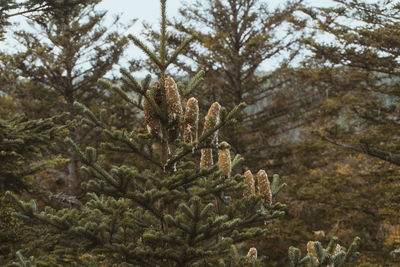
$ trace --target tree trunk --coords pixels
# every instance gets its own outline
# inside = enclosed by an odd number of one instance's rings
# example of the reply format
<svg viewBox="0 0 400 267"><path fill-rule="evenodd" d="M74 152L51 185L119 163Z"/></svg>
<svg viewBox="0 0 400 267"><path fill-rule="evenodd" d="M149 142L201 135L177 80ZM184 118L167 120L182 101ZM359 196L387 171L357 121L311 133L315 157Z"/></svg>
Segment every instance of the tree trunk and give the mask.
<svg viewBox="0 0 400 267"><path fill-rule="evenodd" d="M76 195L78 192L79 188L79 184L78 171L77 172L78 166L78 161L77 156L75 152L71 152L69 156L70 162L69 160L68 167L68 173L69 171L68 179L68 183L67 181L69 191L72 195Z"/></svg>

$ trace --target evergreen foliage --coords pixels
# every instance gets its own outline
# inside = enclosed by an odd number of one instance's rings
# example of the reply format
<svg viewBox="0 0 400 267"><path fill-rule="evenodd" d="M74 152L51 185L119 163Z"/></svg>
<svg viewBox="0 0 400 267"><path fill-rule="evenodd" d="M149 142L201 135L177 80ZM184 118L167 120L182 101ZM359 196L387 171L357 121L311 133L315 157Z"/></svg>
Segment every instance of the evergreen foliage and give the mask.
<svg viewBox="0 0 400 267"><path fill-rule="evenodd" d="M204 95L210 100L202 99L204 105L216 100L229 103L229 109L244 101L249 105L255 104L268 90L265 86L266 81L270 80L274 74L256 75L261 65L276 55L282 55L286 52L295 54L296 36L289 33L301 29L298 25L290 22L300 23L299 19L293 13L302 7L302 1L285 2L280 8L272 9L267 3L256 0L247 1L241 0L221 0L213 1L209 0L205 1L194 1L190 3L186 3L180 11L180 18L172 24L182 34L195 34L196 39L183 54L190 60L180 60L175 64L193 76L198 68L205 71L205 79L203 91L195 93ZM286 23L289 29L286 29L289 36L279 36L279 30L285 31L281 26ZM291 57L289 56L282 64L286 65ZM173 45L174 38L170 38L171 45Z"/></svg>
<svg viewBox="0 0 400 267"><path fill-rule="evenodd" d="M398 248L398 244L390 240L393 234L389 229L398 225L399 221L395 214L399 206L398 196L399 168L398 156L399 140L398 136L399 124L399 75L398 50L399 8L398 1L336 1L335 7L307 10L317 31L332 38L332 42L323 42L315 38L303 41L313 54L304 66L310 81L323 95L318 112L313 114L310 127L315 138L323 140L325 144L318 141L320 148L324 147L325 155L332 155L332 163L324 158L326 165L321 169L312 167L313 175L322 179L321 185L340 179L334 186L335 191L347 193L332 207L331 214L337 214L346 228L357 233L363 240L363 245L371 262L378 263L388 263L392 261L391 251ZM310 198L309 202L332 202L323 195L314 194L315 198ZM336 205L348 211L341 215ZM312 192L304 189L303 198ZM370 196L377 200L372 202Z"/></svg>
<svg viewBox="0 0 400 267"><path fill-rule="evenodd" d="M21 16L42 14L50 12L56 8L59 10L64 9L73 8L79 5L85 5L86 0L64 0L60 1L48 0L26 0L22 1L8 0L0 0L0 40L4 39L5 27L10 25L10 19L17 16Z"/></svg>
<svg viewBox="0 0 400 267"><path fill-rule="evenodd" d="M162 15L160 57L156 56L136 39L131 37L160 67L160 86L149 87L149 78L141 85L125 71L123 80L126 86L140 94L151 110L146 121L157 123L157 127L149 127L149 134L111 128L104 122L105 114L99 119L82 104L75 104L85 115L84 123L102 128L113 142L103 144L109 149L123 153L139 155L153 166L152 171L138 172L137 168L126 166L113 166L111 170L105 170L98 161L96 149L89 147L83 153L71 139L67 141L73 146L85 165L84 169L93 179L86 185L91 199L82 209L66 209L58 211L48 208L43 212L39 212L36 202L24 203L13 198L22 210L20 217L48 224L63 231L65 237L61 245L68 248L68 241L72 238L79 240L81 249L104 253L116 262L123 262L139 265L162 265L168 262L177 266L185 266L205 262L230 261L231 245L252 238L262 237L267 232L259 226L280 215L281 203L263 206L262 195L253 195L235 200L231 194L244 189L241 174L228 176L216 165L208 166L200 170L193 161L185 160L201 149L215 149L219 147L229 154L229 145L216 143L216 131L227 123L231 123L243 105L228 112L224 109L208 117L208 126L196 142L185 143L176 138L181 135L183 114L181 102L176 84L171 77L165 77L165 71L169 63L165 44L166 34L165 1L161 1L162 5ZM242 160L238 154L231 164L230 157L221 156L221 163L229 159L229 168L234 167ZM121 89L109 84L136 107L141 104L128 98ZM72 251L65 248L64 253L68 254Z"/></svg>
<svg viewBox="0 0 400 267"><path fill-rule="evenodd" d="M30 176L42 170L58 164L62 162L62 158L49 158L49 151L61 135L65 133L65 126L60 126L59 123L65 115L57 116L48 119L32 120L27 120L25 115L15 115L12 119L6 120L0 119L0 158L1 162L0 169L0 192L4 193L7 189L16 192L22 192L25 190L32 191L34 187L34 183L30 182Z"/></svg>
<svg viewBox="0 0 400 267"><path fill-rule="evenodd" d="M180 17L170 23L174 28L176 33L169 36L167 44L173 47L178 47L182 40L189 35L195 35L194 39L174 64L176 68L193 77L199 69L205 72L202 89L192 92L199 100L200 107L205 109L217 100L223 102L228 108L232 108L242 102L246 102L248 106L235 125L222 128L221 135L231 144L233 152L244 154L246 165L256 169L259 158L261 151L270 151L269 141L274 134L285 132L288 125L287 121L291 113L286 112L289 108L279 101L277 92L286 78L280 74L296 56L298 51L297 42L302 33L304 21L296 15L296 11L302 8L302 1L286 1L278 8L273 9L267 1L251 0L188 1L180 10ZM147 40L154 45L157 45L159 34L147 25ZM263 64L273 62L276 67L267 73L262 71ZM279 122L271 126L271 110L274 116L279 113ZM149 62L144 61L140 64L134 63L140 67L153 70ZM274 61L278 56L283 58L278 64ZM242 143L248 144L243 147ZM264 106L266 102L268 107Z"/></svg>
<svg viewBox="0 0 400 267"><path fill-rule="evenodd" d="M40 4L35 6L35 0L32 1L18 2L14 0L1 0L0 3L0 40L4 39L5 27L10 25L9 19L12 17L25 14L28 13L42 10L45 6ZM18 11L19 9L23 9L22 11Z"/></svg>
<svg viewBox="0 0 400 267"><path fill-rule="evenodd" d="M0 266L337 266L396 266L400 249L399 198L399 143L398 133L399 111L398 34L399 6L397 1L338 0L333 8L304 7L302 1L289 1L282 7L272 11L265 4L269 1L246 0L192 1L185 5L178 20L171 22L165 18L166 0L162 1L161 31L146 31L147 43L134 36L124 37L104 26L105 13L94 9L101 0L38 0L24 1L0 0L0 39L14 16L22 15L40 30L15 32L25 51L0 55L0 260ZM149 59L141 62L132 61L131 70L121 69L122 79L104 77L119 60L129 40L142 49ZM283 52L287 57L270 73L260 72L263 64ZM290 63L299 53L299 47L310 50L300 68L292 68ZM141 80L134 78L135 67L142 67L154 73ZM269 173L280 173L287 185L276 174L271 179L260 166ZM350 246L348 250L339 244L336 236ZM315 32L301 30L307 25L315 28ZM359 238L351 239L360 235L362 255L358 253ZM287 30L287 36L279 34L281 26ZM178 77L176 70L184 71L186 76ZM66 143L59 140L69 131ZM303 33L311 35L297 42ZM69 180L64 169L68 163ZM296 16L300 11L309 16ZM318 36L331 36L333 41Z"/></svg>
<svg viewBox="0 0 400 267"><path fill-rule="evenodd" d="M30 21L38 27L37 31L19 31L15 32L17 39L23 47L23 51L16 53L11 57L4 57L3 65L7 67L12 74L7 82L13 85L6 92L20 102L21 108L28 114L36 118L44 117L48 113L59 114L67 111L70 115L65 119L72 121L77 120L79 116L76 112L73 103L78 100L88 106L107 103L106 97L97 84L97 80L107 74L119 60L127 43L127 39L111 29L118 24L119 17L115 19L107 29L103 24L106 14L95 9L100 1L96 0L87 1L77 0L69 1L45 1L45 7L44 12L34 13L29 16ZM67 182L71 194L77 194L80 181L76 155L67 147L60 145L55 151L69 158L68 169L69 178ZM80 142L91 139L93 133L88 129L78 131L75 124L69 124L70 135Z"/></svg>
<svg viewBox="0 0 400 267"><path fill-rule="evenodd" d="M103 164L103 159L96 148L88 147L84 150L70 138L66 142L73 148L84 165L83 169L91 179L83 185L88 192L88 200L85 204L60 210L47 207L42 212L35 201L24 202L12 193L7 193L20 211L16 216L32 224L44 224L60 235L56 246L50 249L50 253L57 253L63 258L73 257L82 264L84 255L92 257L92 263L84 262L88 266L107 263L146 266L215 266L259 266L260 262L257 258L257 248L247 248L245 241L255 241L264 238L268 232L268 224L283 214L284 205L276 201L276 196L286 185L281 183L278 174L274 176L271 184L265 170L258 171L257 182L249 171L244 176L235 171L243 159L237 154L231 159L231 148L228 142L218 142L218 131L227 125L234 123L244 105L240 104L229 111L216 102L212 104L204 121L202 134L198 134L199 129L197 99L189 98L187 106L183 105L186 92L198 87L203 76L201 72L193 78L186 88L180 90L172 77L166 76L166 69L186 45L169 54L166 48L166 0L161 0L161 23L160 44L157 54L134 37L130 37L149 57L159 69L158 81L152 87L149 76L140 83L126 70L122 70L122 86L116 85L105 79L99 82L118 94L133 107L143 110L148 132L144 132L139 129L118 129L109 124L107 110L102 110L98 117L83 103L75 102L74 106L79 109L84 116L82 123L102 130L109 140L102 145L104 149L130 156L139 157L151 167L142 169L133 165L113 166L109 168ZM314 244L316 255L312 252L301 262L311 264L314 257L318 258L322 267L334 262L338 265L357 258L356 241L347 252L341 249L333 253L330 248L324 250L318 242ZM25 259L19 251L17 266L34 264L35 258ZM300 263L293 255L299 255L298 250L291 248L289 254L294 267ZM135 92L141 97L131 98L129 91ZM218 164L213 159L218 152Z"/></svg>
<svg viewBox="0 0 400 267"><path fill-rule="evenodd" d="M281 220L276 229L277 236L291 232L292 243L304 242L314 238L324 242L329 236L336 235L348 242L347 236L357 235L362 238L363 261L378 264L396 265L393 251L398 248L396 229L399 223L397 213L399 207L398 194L399 168L396 160L398 149L398 64L396 60L398 56L397 35L392 33L398 29L398 5L393 1L337 1L334 8L311 8L304 10L314 20L308 25L313 25L316 31L314 37L304 40L304 47L308 47L312 53L305 61L302 67L291 71L288 76L288 87L297 92L306 91L309 100L313 98L313 112L302 114L301 118L307 124L296 132L296 142L286 146L277 157L280 161L273 167L275 171L287 176L288 189L285 195L289 210L287 220ZM276 237L279 247L284 247L289 244ZM275 249L266 242L266 250ZM313 231L327 236L317 234L311 235ZM277 249L275 255L281 255Z"/></svg>
<svg viewBox="0 0 400 267"><path fill-rule="evenodd" d="M288 255L291 262L291 267L302 266L336 266L340 266L347 262L353 262L359 257L359 253L356 251L359 245L360 238L355 238L348 250L338 244L337 238L333 238L326 249L323 248L320 242L309 241L307 245L307 256L301 259L301 251L294 247L290 247Z"/></svg>
<svg viewBox="0 0 400 267"><path fill-rule="evenodd" d="M400 25L399 17L400 9L397 1L377 1L371 4L364 1L336 1L340 4L334 8L318 9L308 13L314 20L318 29L334 37L336 42L328 44L309 39L305 42L313 53L313 62L323 62L324 66L317 78L319 83L325 83L328 79L333 82L329 83L329 96L324 103L321 115L328 114L331 122L324 122L325 127L320 132L323 139L333 144L389 162L398 166L400 165L399 142L397 135L399 127L399 92L398 33ZM342 23L346 19L352 23Z"/></svg>
<svg viewBox="0 0 400 267"><path fill-rule="evenodd" d="M32 231L28 226L24 225L17 219L12 216L14 210L8 201L4 197L5 190L11 190L19 194L26 193L37 197L45 194L44 190L38 185L35 179L35 175L41 171L48 168L54 167L66 161L59 156L52 156L51 149L66 133L65 126L60 125L62 119L65 115L52 117L47 119L33 120L28 120L24 115L18 114L7 120L0 118L0 201L1 205L0 212L0 252L0 265L5 264L8 260L14 256L15 250L20 248L20 244L31 238Z"/></svg>

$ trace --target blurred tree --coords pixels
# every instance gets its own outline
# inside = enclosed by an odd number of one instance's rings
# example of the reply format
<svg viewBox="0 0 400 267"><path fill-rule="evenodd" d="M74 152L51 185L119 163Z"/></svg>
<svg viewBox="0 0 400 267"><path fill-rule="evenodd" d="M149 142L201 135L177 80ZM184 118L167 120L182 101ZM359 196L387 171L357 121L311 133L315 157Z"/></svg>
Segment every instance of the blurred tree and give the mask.
<svg viewBox="0 0 400 267"><path fill-rule="evenodd" d="M18 82L18 86L9 87L14 91L6 93L20 98L23 111L36 118L50 114L58 114L64 112L70 112L69 120L76 120L77 113L73 106L74 101L78 100L89 106L107 97L97 85L97 80L107 74L119 60L127 43L126 39L116 32L112 32L103 23L106 13L95 10L96 5L101 1L95 0L88 1L74 0L66 0L64 1L46 1L46 11L38 14L32 13L29 18L33 25L38 27L37 32L20 31L14 32L19 42L24 47L24 51L12 55L4 64L15 70L15 75L21 79L9 81L12 85ZM68 149L61 145L59 149L64 155L68 155L70 161L68 165L69 175L68 185L70 192L75 194L79 184L77 158L74 152L65 150ZM89 129L78 132L73 125L70 129L70 133L79 143L91 137ZM111 26L117 26L119 18L115 18Z"/></svg>
<svg viewBox="0 0 400 267"><path fill-rule="evenodd" d="M34 110L35 116L24 114L23 101L29 102L33 97L20 97L13 93L23 91L22 81L18 79L19 74L13 69L14 57L1 51L0 94L0 203L0 226L2 230L0 236L0 265L4 266L8 261L14 257L15 253L22 245L36 239L43 229L39 227L34 228L20 223L11 216L14 210L8 201L4 198L4 192L9 189L25 197L33 197L46 201L48 196L47 192L38 181L38 176L42 176L42 171L51 168L55 168L66 162L58 153L54 153L54 148L61 142L67 132L66 127L60 125L65 124L66 114L54 115L50 106L42 105L49 108L48 112ZM18 1L2 0L0 4L0 40L4 40L5 27L10 25L10 19L17 16L42 15L51 5L51 1ZM45 92L38 98L52 98ZM34 106L38 103L30 103Z"/></svg>
<svg viewBox="0 0 400 267"><path fill-rule="evenodd" d="M46 1L39 1L35 0L18 2L14 0L0 0L0 39L4 39L5 27L10 25L9 19L13 17L35 12L43 11L46 7Z"/></svg>
<svg viewBox="0 0 400 267"><path fill-rule="evenodd" d="M285 56L285 52L290 54L288 58L293 57L296 52L295 47L295 35L290 33L299 29L297 25L287 23L296 19L293 13L302 6L300 1L287 2L284 6L272 10L267 4L257 0L246 1L240 0L219 0L217 1L196 1L192 3L186 3L180 11L181 19L174 23L175 28L181 32L188 34L197 34L196 43L184 54L192 61L179 61L178 66L193 75L199 67L206 72L204 88L201 92L211 101L218 99L226 100L229 105L234 106L244 101L249 105L255 104L262 94L266 92L265 84L274 74L256 75L257 71L261 71L261 64L279 55ZM286 32L289 36L280 34L280 30ZM279 63L277 63L273 71L279 67ZM289 62L283 60L283 65ZM285 25L289 29L284 29Z"/></svg>
<svg viewBox="0 0 400 267"><path fill-rule="evenodd" d="M273 170L289 176L287 180L290 188L286 196L289 207L289 221L282 220L283 230L277 230L277 234L298 232L296 244L312 238L307 233L323 230L327 237L317 236L321 240L333 235L347 235L353 233L363 238L364 260L375 264L394 264L389 252L399 247L395 242L389 242L390 229L400 224L396 214L399 207L399 137L399 67L398 32L400 28L399 19L399 6L397 1L335 1L336 5L331 8L312 8L302 10L313 19L309 24L317 30L315 37L304 40L304 47L309 48L311 55L296 72L303 81L302 85L308 88L317 95L317 109L308 114L304 114L308 123L298 132L298 143L287 147L287 151L281 151L281 163ZM274 248L266 246L266 250Z"/></svg>
<svg viewBox="0 0 400 267"><path fill-rule="evenodd" d="M325 74L318 77L320 83L329 84L325 91L328 96L321 111L321 117L325 118L324 114L329 114L329 121L325 120L321 124L326 125L320 132L323 139L333 144L386 161L399 166L400 162L398 130L400 126L400 100L400 74L399 55L400 7L397 1L375 1L371 3L364 1L335 1L341 5L334 8L322 8L309 13L316 24L317 29L335 38L332 42L326 43L308 39L306 43L313 53L313 61L322 62Z"/></svg>

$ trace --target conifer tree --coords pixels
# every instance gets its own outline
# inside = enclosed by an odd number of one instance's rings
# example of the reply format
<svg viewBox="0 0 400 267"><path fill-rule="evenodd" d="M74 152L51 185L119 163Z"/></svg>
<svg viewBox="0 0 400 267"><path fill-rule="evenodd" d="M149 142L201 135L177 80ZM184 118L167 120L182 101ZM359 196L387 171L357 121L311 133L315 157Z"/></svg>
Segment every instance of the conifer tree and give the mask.
<svg viewBox="0 0 400 267"><path fill-rule="evenodd" d="M129 165L104 167L100 156L93 147L87 147L84 151L71 139L66 140L75 150L84 164L83 170L92 178L85 186L90 199L81 207L59 210L48 208L40 212L34 200L29 203L18 200L13 194L9 194L21 211L17 216L35 223L44 223L62 234L57 251L64 256L73 254L80 255L87 253L95 258L105 254L107 262L137 266L258 266L259 261L256 247L247 247L246 241L255 241L267 235L269 222L282 215L283 204L276 202L276 196L286 185L280 183L278 174L270 181L265 170L258 171L257 181L249 171L244 176L234 170L242 160L241 155L231 155L230 144L218 141L218 131L223 127L234 122L244 104L237 105L229 112L217 102L212 104L207 114L201 135L198 122L199 114L198 102L195 98L183 99L184 93L196 88L203 77L202 71L181 91L172 77L166 75L166 70L188 43L184 43L176 50L171 53L166 49L166 0L161 0L161 23L159 56L135 37L130 36L131 40L144 51L159 69L158 82L151 86L149 75L140 84L127 70L122 70L122 86L116 85L107 80L99 81L135 107L143 110L147 131L113 128L108 122L107 110L103 110L98 117L84 105L75 101L75 105L85 116L83 123L101 128L111 141L103 144L105 148L128 156L135 155L148 162L150 168L142 169ZM356 240L353 246L347 251L340 247L334 252L335 243L325 250L316 242L306 257L301 259L299 250L291 248L288 254L293 266L318 266L312 263L314 258L323 266L333 264L339 266L358 257ZM35 260L20 252L16 264L22 265ZM129 97L128 89L140 95L135 99ZM218 163L213 163L218 153Z"/></svg>
<svg viewBox="0 0 400 267"><path fill-rule="evenodd" d="M35 180L35 175L44 169L52 167L64 162L62 158L58 156L54 157L49 151L51 146L55 144L60 137L65 134L65 127L60 125L62 119L59 115L48 119L32 120L28 120L23 114L16 114L10 119L0 118L0 222L0 228L2 229L0 235L0 265L4 266L7 261L14 257L15 249L20 249L20 244L26 242L26 237L31 232L28 226L22 224L13 218L12 213L14 211L10 202L5 199L4 194L6 190L10 190L16 193L23 194L27 193L31 196L39 197L43 195L43 191Z"/></svg>
<svg viewBox="0 0 400 267"><path fill-rule="evenodd" d="M12 55L11 59L7 59L3 64L14 70L19 79L10 83L18 84L17 88L12 92L13 96L21 98L21 106L27 114L37 117L46 116L48 112L59 114L67 111L70 115L68 120L75 120L78 115L73 105L74 101L79 101L89 106L96 100L100 103L105 97L97 84L97 80L107 74L119 60L127 43L127 39L109 29L118 24L118 17L113 22L108 29L102 24L107 13L94 10L100 1L64 0L66 1L44 1L46 7L43 12L30 14L29 19L37 27L37 32L23 31L15 32L17 39L23 47L23 51ZM64 145L57 150L70 159L68 166L69 179L67 183L72 194L76 194L79 187L78 162L77 156ZM88 129L78 132L75 126L70 128L70 133L77 141L81 142L92 137Z"/></svg>
<svg viewBox="0 0 400 267"><path fill-rule="evenodd" d="M180 17L171 23L178 32L170 36L167 43L172 47L177 47L187 35L195 35L194 40L178 59L175 65L176 69L181 70L190 77L194 76L200 68L205 72L204 81L201 89L192 93L199 98L199 106L204 109L217 100L222 101L230 109L244 101L248 105L245 112L234 127L225 127L220 134L231 144L233 151L245 155L246 165L254 168L261 150L267 151L268 145L265 141L275 133L283 131L289 113L284 105L276 103L278 91L285 79L280 73L297 54L297 39L302 33L302 20L294 14L302 7L302 1L285 1L280 7L272 8L268 1L250 0L209 0L187 2L180 10ZM149 42L156 44L159 36L157 31L151 31L151 26L147 25L146 35ZM275 114L279 112L285 123L277 123L269 127L271 109ZM274 68L268 73L264 72L261 67L269 62L274 62ZM149 68L149 62L142 62L142 67ZM242 147L241 142L246 142L248 146ZM285 59L280 61L275 59L279 56ZM282 78L279 82L278 75Z"/></svg>
<svg viewBox="0 0 400 267"><path fill-rule="evenodd" d="M400 22L399 18L400 8L397 1L372 1L335 1L338 5L332 8L324 8L311 10L307 13L313 18L317 29L326 34L333 36L334 42L326 43L308 39L305 42L313 53L313 61L322 62L326 66L319 71L321 75L314 75L316 82L325 83L328 96L321 111L329 116L331 123L327 122L321 134L322 138L331 143L359 153L363 153L398 166L400 165L399 144L397 134L399 127L399 69L398 32L400 28ZM338 123L343 119L347 123Z"/></svg>
<svg viewBox="0 0 400 267"><path fill-rule="evenodd" d="M15 17L20 16L26 16L42 14L48 12L53 8L57 6L71 7L79 5L85 4L86 0L71 0L63 1L41 0L25 0L21 1L9 0L0 0L0 40L4 39L4 34L6 31L6 27L11 25L10 20Z"/></svg>
<svg viewBox="0 0 400 267"><path fill-rule="evenodd" d="M12 68L14 59L11 55L1 52L0 95L0 205L0 226L1 230L0 237L0 265L5 266L8 261L15 256L15 251L30 240L34 239L34 235L38 233L39 226L35 229L27 225L22 224L12 216L13 209L11 204L4 196L5 191L10 190L24 197L33 197L47 200L47 192L38 182L38 176L44 170L57 167L68 161L59 155L54 153L53 149L67 133L66 126L62 126L65 122L67 114L42 113L42 116L37 116L33 119L21 109L21 103L14 92L22 87L18 82L18 75ZM10 19L17 16L40 15L49 7L49 1L18 1L6 0L0 2L0 40L2 40L7 26L10 25Z"/></svg>
<svg viewBox="0 0 400 267"><path fill-rule="evenodd" d="M13 17L30 13L34 12L43 11L45 7L45 1L38 1L34 0L28 1L18 2L14 0L1 0L0 3L0 40L4 38L5 27L10 25L9 19Z"/></svg>
<svg viewBox="0 0 400 267"><path fill-rule="evenodd" d="M297 71L300 84L316 95L317 107L311 114L305 114L308 122L299 132L301 142L287 146L288 150L286 154L282 153L284 171L279 173L289 176L289 188L287 197L294 200L296 205L288 203L290 220L282 223L284 233L290 231L299 233L295 239L304 241L310 238L307 233L323 231L327 235L335 234L340 237L354 233L363 239L364 260L376 264L393 264L390 252L398 248L398 243L394 242L398 235L393 230L399 223L397 214L400 203L396 197L399 193L398 182L400 169L396 160L398 152L398 108L399 104L398 89L398 37L395 33L399 28L399 11L397 1L336 1L332 8L312 8L305 10L313 20L317 38L303 40L306 48L310 49L311 55ZM329 38L319 38L321 33ZM319 235L320 241L326 238ZM293 88L299 82L295 81Z"/></svg>
<svg viewBox="0 0 400 267"><path fill-rule="evenodd" d="M0 156L1 160L0 171L0 192L4 192L7 190L11 190L15 192L20 192L33 189L32 184L27 180L27 176L31 175L47 167L54 165L62 159L59 158L49 159L45 160L45 156L48 156L49 147L56 141L56 137L60 135L64 127L58 126L55 123L60 121L62 117L58 116L49 119L33 120L28 120L22 115L15 115L12 119L6 120L0 119Z"/></svg>
<svg viewBox="0 0 400 267"><path fill-rule="evenodd" d="M193 76L198 68L205 71L204 89L200 93L212 98L208 101L219 99L229 103L229 109L244 101L249 105L255 104L266 90L265 83L273 77L273 73L258 76L256 72L261 72L261 65L276 55L284 57L283 53L295 53L296 36L290 34L300 29L299 25L287 23L299 20L293 13L302 7L302 1L284 2L280 7L273 9L268 3L257 0L246 1L240 0L220 0L214 1L208 0L206 1L194 1L194 3L185 3L180 10L181 17L174 22L174 27L182 33L191 34L196 33L196 40L184 54L189 60L180 60L177 65ZM279 31L285 22L290 30L286 30L289 36L280 36Z"/></svg>

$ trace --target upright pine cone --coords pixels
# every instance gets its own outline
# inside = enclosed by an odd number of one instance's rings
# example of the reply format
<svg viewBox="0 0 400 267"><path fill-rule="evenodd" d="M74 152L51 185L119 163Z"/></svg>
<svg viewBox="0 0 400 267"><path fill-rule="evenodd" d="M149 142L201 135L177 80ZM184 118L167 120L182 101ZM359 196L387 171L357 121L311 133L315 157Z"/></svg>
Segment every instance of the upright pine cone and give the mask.
<svg viewBox="0 0 400 267"><path fill-rule="evenodd" d="M337 244L334 250L333 256L334 255L335 255L339 253L342 249L342 248L340 244Z"/></svg>
<svg viewBox="0 0 400 267"><path fill-rule="evenodd" d="M213 160L212 149L210 148L203 148L205 149L201 149L201 156L200 165L200 169L208 168L212 166L213 164Z"/></svg>
<svg viewBox="0 0 400 267"><path fill-rule="evenodd" d="M157 133L159 130L160 124L159 120L155 117L155 113L152 108L150 103L148 102L146 98L145 97L143 104L143 109L148 132L150 133L153 132ZM147 89L146 94L148 97L152 97L151 94L150 90L148 90Z"/></svg>
<svg viewBox="0 0 400 267"><path fill-rule="evenodd" d="M254 247L253 247L249 249L247 256L248 257L253 260L256 260L257 258L257 249Z"/></svg>
<svg viewBox="0 0 400 267"><path fill-rule="evenodd" d="M184 131L183 135L185 143L186 142L193 142L197 141L198 137L198 127L199 111L198 102L196 98L193 97L188 100L186 107L184 118Z"/></svg>
<svg viewBox="0 0 400 267"><path fill-rule="evenodd" d="M308 254L312 254L312 255L316 256L315 248L314 247L314 243L313 241L309 241L307 244L307 250Z"/></svg>
<svg viewBox="0 0 400 267"><path fill-rule="evenodd" d="M250 170L247 170L244 174L245 178L244 182L247 186L248 187L244 190L244 194L242 195L247 196L254 195L255 193L255 181L253 175Z"/></svg>
<svg viewBox="0 0 400 267"><path fill-rule="evenodd" d="M270 186L270 182L269 182L267 174L264 170L260 170L257 175L258 180L259 192L261 194L264 196L265 202L266 203L270 205L272 204L272 194Z"/></svg>
<svg viewBox="0 0 400 267"><path fill-rule="evenodd" d="M314 245L314 241L309 241L307 244L307 253L313 256L314 260L317 264L318 266L319 264L319 263L315 249Z"/></svg>
<svg viewBox="0 0 400 267"><path fill-rule="evenodd" d="M179 123L180 119L183 114L183 110L182 106L179 92L177 86L175 82L170 76L165 79L165 91L167 107L169 128L168 131L169 139L174 140L178 137L179 133Z"/></svg>
<svg viewBox="0 0 400 267"><path fill-rule="evenodd" d="M219 121L219 117L220 105L218 102L214 102L211 106L205 119L205 121L202 134L206 133L206 132L214 127ZM200 169L211 167L213 164L213 160L212 149L210 148L205 148L201 150L201 154ZM212 143L216 141L218 133L218 131L215 131L211 136L206 139L208 142Z"/></svg>
<svg viewBox="0 0 400 267"><path fill-rule="evenodd" d="M218 150L218 157L219 169L222 170L222 175L229 178L231 174L231 159L229 145L228 143L224 141L224 142L221 143L221 147L223 147L223 148Z"/></svg>
<svg viewBox="0 0 400 267"><path fill-rule="evenodd" d="M214 102L211 106L209 110L207 116L206 114L204 126L202 134L206 133L206 132L214 127L218 124L220 119L219 116L220 109L221 107L219 103L218 102ZM215 131L210 137L205 140L207 140L211 143L216 142L218 131Z"/></svg>

